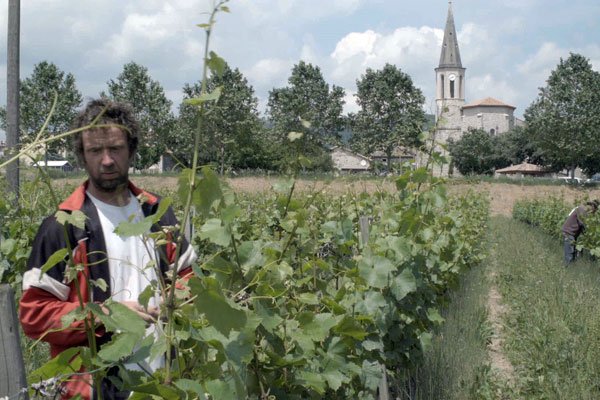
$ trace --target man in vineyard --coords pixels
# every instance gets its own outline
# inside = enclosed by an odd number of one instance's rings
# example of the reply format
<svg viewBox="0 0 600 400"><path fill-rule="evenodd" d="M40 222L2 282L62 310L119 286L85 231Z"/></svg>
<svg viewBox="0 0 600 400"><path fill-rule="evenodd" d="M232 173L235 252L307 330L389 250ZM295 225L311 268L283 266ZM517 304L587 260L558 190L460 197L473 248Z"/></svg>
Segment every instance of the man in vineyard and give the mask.
<svg viewBox="0 0 600 400"><path fill-rule="evenodd" d="M122 222L136 222L156 213L161 202L160 198L135 186L129 179L128 172L138 145L138 126L130 108L124 104L105 99L91 100L75 121L75 128L85 128L73 136L74 151L89 178L60 204L57 214L47 217L42 223L34 240L27 270L23 277L23 294L20 304L20 319L25 333L32 338L48 341L52 358L67 349L78 346L89 346L94 337L98 349L112 338L105 330L99 318L76 321L65 327L61 319L87 302L102 304L109 299L120 303L140 315L151 330L159 315L160 297L158 287L152 286L153 294L145 307L137 299L150 283L164 282L169 269L176 268L180 277L188 276L196 256L192 246L182 239L178 256L176 248L178 237L174 232L167 234L166 244L158 245L146 234L135 236L120 235L115 229ZM63 399L79 395L84 399L98 398L91 376L82 371L79 375L71 377L62 388ZM169 207L147 233L162 231L177 224L173 210ZM111 380L104 378L99 386L104 399L128 398L129 393L119 392ZM161 358L138 364L139 368L152 371L165 363ZM68 216L85 215L85 223L63 223L60 212ZM59 262L51 256L66 248ZM108 375L117 376L117 367L110 369ZM49 263L51 267L47 272L41 272L43 267ZM95 327L95 332L89 332L92 322Z"/></svg>
<svg viewBox="0 0 600 400"><path fill-rule="evenodd" d="M574 261L577 256L576 242L578 237L585 229L584 219L590 213L595 213L600 202L597 200L593 200L574 208L569 214L562 227L562 231L564 239L564 263L567 265Z"/></svg>

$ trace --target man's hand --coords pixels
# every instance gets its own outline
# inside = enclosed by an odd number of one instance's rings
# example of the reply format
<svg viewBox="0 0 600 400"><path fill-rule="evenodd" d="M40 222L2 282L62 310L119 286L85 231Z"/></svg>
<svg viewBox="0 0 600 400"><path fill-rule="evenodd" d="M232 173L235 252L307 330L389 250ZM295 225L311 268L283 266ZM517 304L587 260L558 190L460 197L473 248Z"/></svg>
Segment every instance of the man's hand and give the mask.
<svg viewBox="0 0 600 400"><path fill-rule="evenodd" d="M146 323L148 325L151 323L156 322L159 316L159 308L155 306L150 306L146 309L140 304L136 301L120 301L120 303L124 305L131 310L137 313ZM94 320L96 326L102 325L102 321L96 315L95 322ZM102 311L108 315L109 313L108 309L102 305Z"/></svg>
<svg viewBox="0 0 600 400"><path fill-rule="evenodd" d="M130 309L135 312L144 319L144 321L148 324L155 322L159 316L159 308L155 306L150 306L146 309L140 304L136 301L121 301L120 303L126 306Z"/></svg>

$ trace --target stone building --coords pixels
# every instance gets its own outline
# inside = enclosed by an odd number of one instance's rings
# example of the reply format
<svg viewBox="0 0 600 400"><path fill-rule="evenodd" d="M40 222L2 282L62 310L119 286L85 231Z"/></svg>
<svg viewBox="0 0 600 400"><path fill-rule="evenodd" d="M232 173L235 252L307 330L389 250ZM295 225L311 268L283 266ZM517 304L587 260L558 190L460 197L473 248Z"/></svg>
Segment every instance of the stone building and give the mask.
<svg viewBox="0 0 600 400"><path fill-rule="evenodd" d="M482 129L492 135L502 134L523 123L514 117L515 107L494 98L490 97L467 104L465 100L466 96L466 68L462 66L451 1L449 3L447 17L439 64L435 69L436 81L436 119L435 142L439 144L444 144L451 140L457 141L469 128ZM434 175L447 175L452 173L451 164L434 169ZM437 147L440 152L447 155L446 151L441 147Z"/></svg>
<svg viewBox="0 0 600 400"><path fill-rule="evenodd" d="M504 103L491 97L485 98L463 106L461 110L462 124L462 130L465 131L470 128L481 129L487 132L491 135L497 135L510 131L515 125L515 120L514 113L515 107Z"/></svg>
<svg viewBox="0 0 600 400"><path fill-rule="evenodd" d="M356 172L369 170L371 166L371 160L367 157L351 151L351 150L339 147L334 147L332 150L331 155L334 168L339 171L348 172Z"/></svg>

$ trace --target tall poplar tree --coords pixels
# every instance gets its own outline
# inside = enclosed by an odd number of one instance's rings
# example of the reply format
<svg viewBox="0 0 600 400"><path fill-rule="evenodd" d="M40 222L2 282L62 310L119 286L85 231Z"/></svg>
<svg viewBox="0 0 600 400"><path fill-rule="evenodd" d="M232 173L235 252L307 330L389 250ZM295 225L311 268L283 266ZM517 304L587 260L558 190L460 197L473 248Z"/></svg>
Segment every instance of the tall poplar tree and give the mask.
<svg viewBox="0 0 600 400"><path fill-rule="evenodd" d="M102 95L112 99L129 103L133 109L140 126L140 143L135 160L135 168L144 169L159 161L161 155L165 153L166 146L175 124L175 119L171 111L172 102L168 100L160 83L149 76L147 68L133 62L124 65L123 71L116 79L108 81L108 96L102 92Z"/></svg>
<svg viewBox="0 0 600 400"><path fill-rule="evenodd" d="M526 130L544 154L545 161L556 171L565 168L570 169L573 174L576 167L581 167L590 175L600 171L600 125L598 121L600 113L600 73L593 70L589 61L582 55L571 53L566 60L561 59L556 69L551 72L545 87L540 88L538 98L525 110Z"/></svg>
<svg viewBox="0 0 600 400"><path fill-rule="evenodd" d="M352 145L364 154L369 154L377 150L382 151L387 155L388 167L394 151L398 146L411 147L418 147L423 143L421 138L426 120L423 108L425 98L420 89L415 87L410 76L391 64L386 64L382 70L367 69L366 73L357 82L357 102L360 108L358 112L351 116L353 132Z"/></svg>
<svg viewBox="0 0 600 400"><path fill-rule="evenodd" d="M20 129L22 133L21 141L26 142L33 139L43 126L51 111L55 98L58 99L53 113L46 128L46 134L54 135L68 131L82 101L82 96L77 88L74 76L61 70L54 64L47 61L42 61L34 66L32 74L20 82ZM49 158L57 157L61 153L68 149L67 138L50 143L47 149ZM1 109L0 114L3 127L5 124L5 110Z"/></svg>
<svg viewBox="0 0 600 400"><path fill-rule="evenodd" d="M340 87L334 85L331 87L326 83L318 66L301 61L292 68L291 75L288 80L289 86L282 88L274 88L269 94L268 107L267 111L276 140L283 146L290 132L302 132L303 136L297 140L297 146L301 149L305 156L322 165L329 161L329 154L325 146L340 143L340 133L344 128L346 121L342 114L344 102L344 90Z"/></svg>
<svg viewBox="0 0 600 400"><path fill-rule="evenodd" d="M258 100L254 94L254 90L247 80L237 68L233 69L225 64L222 74L211 76L207 81L207 91L211 92L217 88L221 87L221 95L216 103L206 103L206 113L202 125L200 153L200 160L204 163L216 163L221 174L229 167L242 168L255 168L264 166L264 161L261 156L264 148L263 130L258 111ZM182 162L188 164L191 160L192 155L188 150L193 147L193 139L197 126L198 113L196 108L183 102L180 106L177 135L173 138L174 142L172 148L177 158ZM199 97L201 90L201 81L192 85L187 84L183 87L184 99Z"/></svg>

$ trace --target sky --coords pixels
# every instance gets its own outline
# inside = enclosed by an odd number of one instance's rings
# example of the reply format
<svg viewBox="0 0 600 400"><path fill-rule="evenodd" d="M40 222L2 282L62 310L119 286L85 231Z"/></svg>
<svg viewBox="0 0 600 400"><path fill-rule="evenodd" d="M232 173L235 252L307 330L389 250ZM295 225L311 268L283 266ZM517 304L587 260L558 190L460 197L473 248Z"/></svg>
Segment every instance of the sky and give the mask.
<svg viewBox="0 0 600 400"><path fill-rule="evenodd" d="M231 67L239 69L254 89L261 111L265 110L270 90L287 86L292 67L303 60L319 67L326 82L346 89L345 112L358 111L355 101L356 81L370 68L376 71L389 62L407 73L426 98L425 111L431 113L435 110L435 69L438 65L449 3L445 0L230 0L227 4L231 13L219 13L209 48L225 59ZM21 0L20 78L27 79L36 63L47 61L74 75L80 91L87 101L107 89L107 82L117 77L125 64L133 61L146 67L151 77L162 85L176 112L181 101L183 84L197 82L201 77L205 32L195 25L206 22L214 0ZM493 97L516 107L515 115L520 118L539 92L552 70L573 51L589 59L594 69L600 72L600 2L596 0L453 0L452 6L463 66L466 70L466 103L489 97ZM6 61L8 1L0 6L0 105L6 105Z"/></svg>

